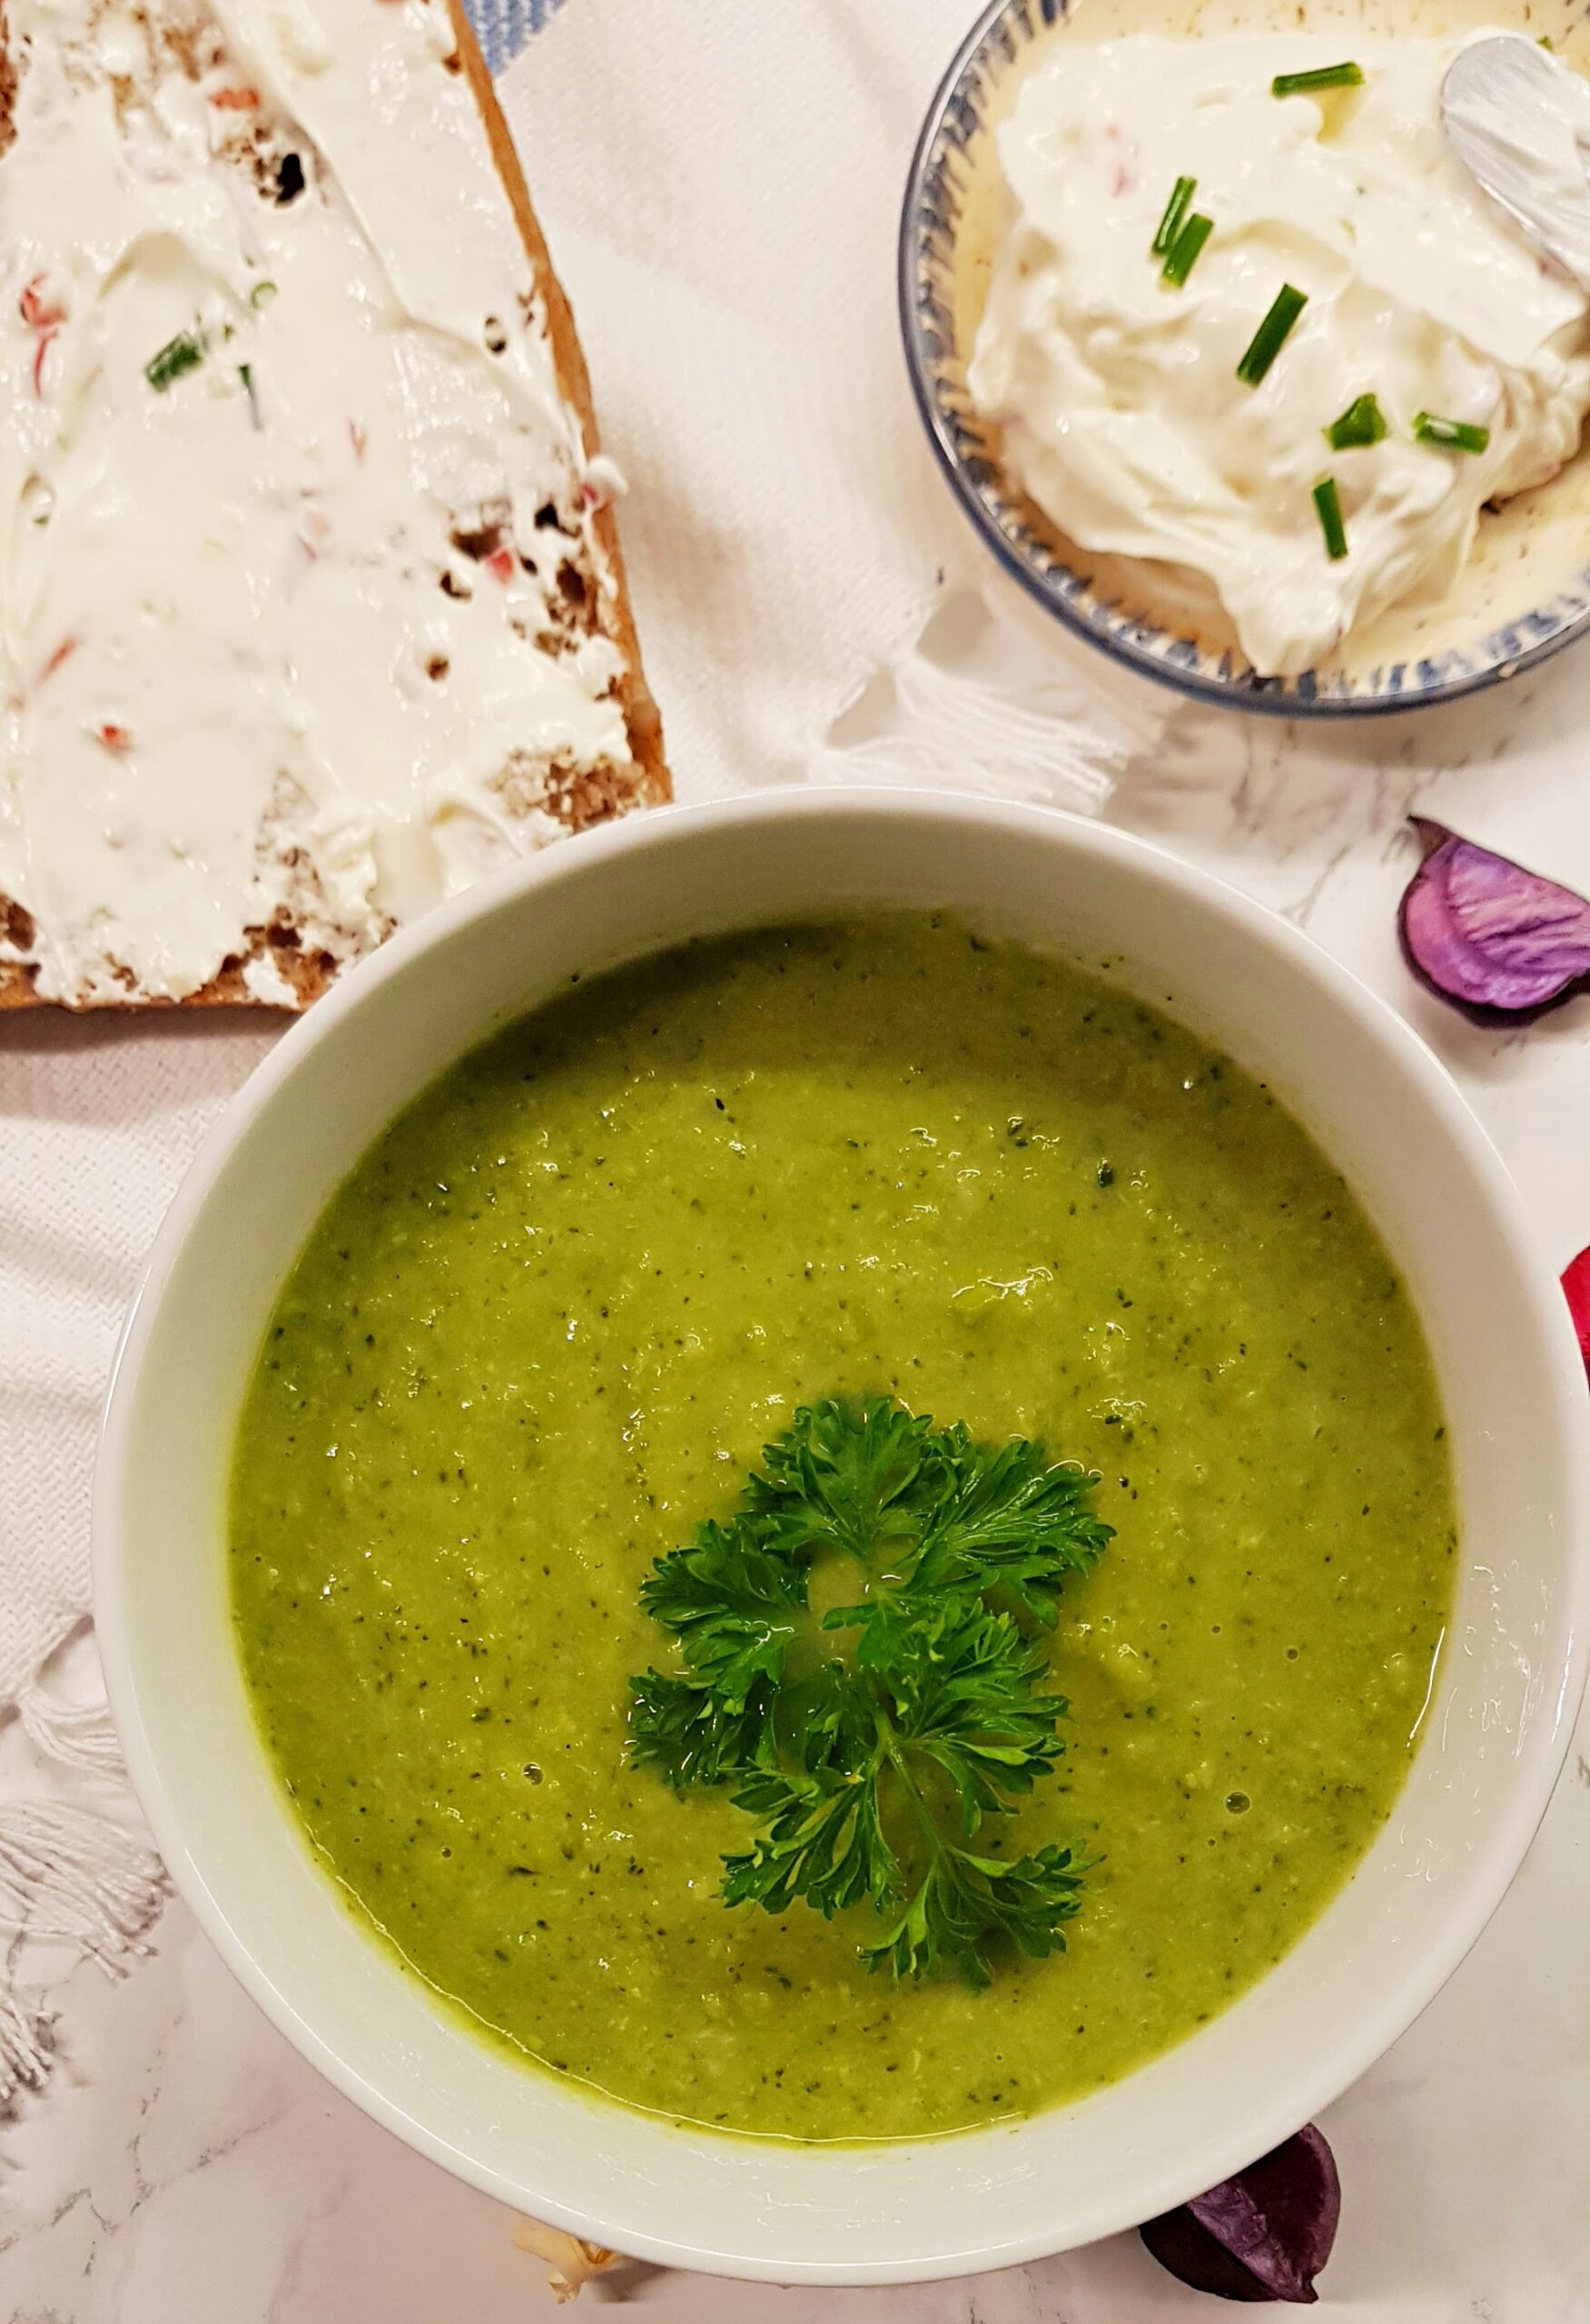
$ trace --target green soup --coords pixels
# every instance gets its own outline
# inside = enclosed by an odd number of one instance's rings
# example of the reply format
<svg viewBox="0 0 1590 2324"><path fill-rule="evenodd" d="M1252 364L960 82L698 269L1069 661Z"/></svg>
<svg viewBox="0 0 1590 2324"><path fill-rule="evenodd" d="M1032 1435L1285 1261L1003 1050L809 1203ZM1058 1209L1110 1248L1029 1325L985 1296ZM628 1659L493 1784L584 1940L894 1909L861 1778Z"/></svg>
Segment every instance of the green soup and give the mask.
<svg viewBox="0 0 1590 2324"><path fill-rule="evenodd" d="M262 1733L313 1843L357 1909L435 1989L527 2058L671 2118L808 2140L899 2138L1021 2116L1119 2077L1217 2014L1296 1942L1367 1849L1408 1769L1452 1587L1455 1513L1442 1421L1417 1319L1382 1247L1342 1181L1275 1098L1208 1046L1106 981L924 916L884 916L706 942L579 986L468 1058L423 1094L366 1155L316 1229L281 1294L240 1424L231 1519L237 1636ZM667 1653L637 1594L652 1561L734 1505L744 1472L802 1401L883 1393L993 1441L1024 1433L1097 1469L1112 1548L1064 1600L1051 1656L1071 1713L1061 1768L1015 1818L1011 1846L1072 1841L1098 1858L1062 1955L1003 1961L983 1993L948 1977L899 1986L859 1965L857 1915L725 1906L719 1858L748 1843L747 1818L721 1790L676 1794L625 1757L629 1676Z"/></svg>

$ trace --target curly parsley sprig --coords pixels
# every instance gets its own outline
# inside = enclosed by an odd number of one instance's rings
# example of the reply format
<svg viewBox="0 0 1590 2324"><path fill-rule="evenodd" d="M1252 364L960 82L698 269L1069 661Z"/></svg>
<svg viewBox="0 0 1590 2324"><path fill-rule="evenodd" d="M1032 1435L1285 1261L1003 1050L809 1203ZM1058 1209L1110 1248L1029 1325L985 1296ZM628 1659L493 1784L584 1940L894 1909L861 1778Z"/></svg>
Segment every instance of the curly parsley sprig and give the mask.
<svg viewBox="0 0 1590 2324"><path fill-rule="evenodd" d="M1112 1535L1091 1507L1094 1477L1023 1439L993 1449L884 1399L858 1411L830 1400L801 1410L748 1481L737 1512L659 1561L641 1590L645 1608L678 1645L681 1667L633 1680L632 1751L676 1786L735 1784L734 1802L765 1827L746 1851L726 1857L725 1900L781 1913L801 1898L825 1915L867 1904L887 1925L862 1957L904 1978L952 1967L979 1986L989 1980L988 1945L1001 1940L1036 1958L1063 1948L1062 1925L1077 1912L1085 1866L1058 1844L1012 1860L971 1846L986 1817L1010 1814L1061 1756L1064 1699L1046 1687L1047 1663L1031 1627L1052 1627L1064 1583L1091 1568ZM854 1567L858 1594L815 1622L807 1600L811 1573L821 1560Z"/></svg>

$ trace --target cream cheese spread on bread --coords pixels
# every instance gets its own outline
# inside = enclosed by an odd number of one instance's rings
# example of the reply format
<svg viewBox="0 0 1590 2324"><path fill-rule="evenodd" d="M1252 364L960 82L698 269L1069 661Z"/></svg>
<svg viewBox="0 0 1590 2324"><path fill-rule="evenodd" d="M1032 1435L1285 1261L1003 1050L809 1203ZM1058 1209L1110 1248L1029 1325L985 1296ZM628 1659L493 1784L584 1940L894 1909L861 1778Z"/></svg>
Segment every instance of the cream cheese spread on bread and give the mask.
<svg viewBox="0 0 1590 2324"><path fill-rule="evenodd" d="M441 0L7 0L11 123L1 162L0 357L9 418L0 449L5 729L0 773L0 960L26 961L37 997L78 1002L194 994L230 960L256 1000L294 998L258 931L275 929L337 960L558 828L557 787L595 776L617 789L639 779L625 720L613 574L591 527L613 472L586 458L579 417L561 392L542 291Z"/></svg>
<svg viewBox="0 0 1590 2324"><path fill-rule="evenodd" d="M1012 220L997 256L968 379L975 405L1000 427L1002 463L1031 497L1077 546L1190 568L1214 586L1259 672L1299 673L1328 655L1352 627L1407 596L1438 596L1465 561L1484 505L1546 481L1574 454L1590 400L1590 305L1575 285L1540 261L1508 219L1487 202L1448 147L1439 121L1439 84L1459 43L1338 33L1224 35L1180 43L1146 35L1091 45L1070 39L1028 77L997 142ZM1185 208L1211 224L1183 283L1167 280L1152 244L1178 179L1195 183ZM1245 353L1285 285L1308 300L1257 385L1239 376ZM1335 448L1326 433L1358 399L1370 394L1386 422L1381 440ZM1355 86L1276 95L1274 79L1349 62L1362 74ZM1332 555L1312 496L1328 478L1338 497L1347 553ZM1479 450L1444 448L1414 432L1420 413L1465 425Z"/></svg>

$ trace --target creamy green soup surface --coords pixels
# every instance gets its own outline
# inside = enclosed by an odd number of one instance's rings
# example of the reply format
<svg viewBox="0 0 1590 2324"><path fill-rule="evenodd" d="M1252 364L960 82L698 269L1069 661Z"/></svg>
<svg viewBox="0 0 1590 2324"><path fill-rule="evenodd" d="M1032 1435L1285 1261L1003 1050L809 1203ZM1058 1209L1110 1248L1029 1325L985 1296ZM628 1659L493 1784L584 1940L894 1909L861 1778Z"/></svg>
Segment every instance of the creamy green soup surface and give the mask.
<svg viewBox="0 0 1590 2324"><path fill-rule="evenodd" d="M237 1636L262 1734L313 1844L358 1910L438 1992L522 2055L636 2106L718 2128L815 2141L933 2133L1026 2114L1119 2077L1218 2013L1294 1944L1367 1849L1408 1768L1452 1587L1456 1525L1447 1443L1417 1322L1380 1244L1340 1178L1276 1098L1203 1042L1108 980L923 915L885 915L706 941L571 989L466 1059L419 1098L365 1156L321 1219L280 1297L240 1423L230 1519ZM995 1442L1023 1433L1096 1469L1114 1544L1064 1600L1050 1651L1071 1710L1060 1768L1012 1820L1005 1852L1065 1840L1099 1857L1062 1955L1001 1961L986 1992L948 1977L902 1986L859 1965L871 1916L725 1907L719 1864L754 1828L723 1791L675 1792L625 1755L630 1675L670 1655L637 1594L652 1561L735 1505L745 1472L802 1402L883 1393Z"/></svg>

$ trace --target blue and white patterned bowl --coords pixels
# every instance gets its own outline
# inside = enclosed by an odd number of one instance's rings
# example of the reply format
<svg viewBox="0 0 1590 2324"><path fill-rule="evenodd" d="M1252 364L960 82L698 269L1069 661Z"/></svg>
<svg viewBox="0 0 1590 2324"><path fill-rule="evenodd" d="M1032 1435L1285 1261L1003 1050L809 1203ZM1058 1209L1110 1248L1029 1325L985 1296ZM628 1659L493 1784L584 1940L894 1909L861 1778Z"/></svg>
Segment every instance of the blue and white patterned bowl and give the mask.
<svg viewBox="0 0 1590 2324"><path fill-rule="evenodd" d="M993 552L1031 595L1069 627L1129 667L1209 703L1284 716L1338 717L1373 714L1447 701L1500 682L1535 665L1590 629L1590 566L1562 584L1531 586L1526 559L1517 576L1531 604L1514 617L1458 644L1433 643L1427 657L1263 678L1239 655L1172 631L1077 569L1032 506L1004 478L984 425L970 402L957 320L957 250L979 150L1032 44L1056 35L1072 12L1072 0L992 0L952 63L928 111L908 178L899 240L898 292L908 370L922 419L953 488Z"/></svg>

